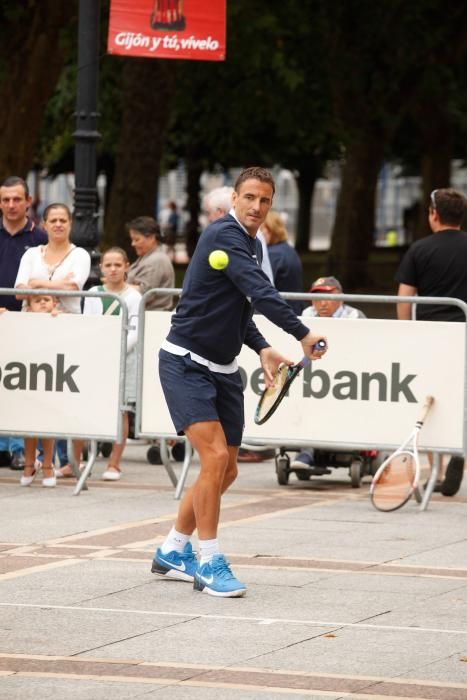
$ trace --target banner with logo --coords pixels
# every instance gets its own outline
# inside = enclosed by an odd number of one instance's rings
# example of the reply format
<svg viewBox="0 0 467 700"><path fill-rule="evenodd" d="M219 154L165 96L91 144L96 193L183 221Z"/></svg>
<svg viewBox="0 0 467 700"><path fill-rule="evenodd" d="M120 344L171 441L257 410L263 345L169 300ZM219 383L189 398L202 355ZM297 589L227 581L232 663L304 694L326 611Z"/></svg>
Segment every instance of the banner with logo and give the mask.
<svg viewBox="0 0 467 700"><path fill-rule="evenodd" d="M219 61L225 60L226 40L226 0L111 0L108 39L108 52L114 54L145 57Z"/></svg>
<svg viewBox="0 0 467 700"><path fill-rule="evenodd" d="M118 433L120 368L122 316L85 316L63 313L54 318L48 314L5 312L0 315L1 341L0 348L0 432L9 435L60 435L64 437L84 437L114 440Z"/></svg>
<svg viewBox="0 0 467 700"><path fill-rule="evenodd" d="M385 320L303 319L305 323L328 338L329 349L324 358L305 369L292 386L290 392L270 420L258 427L253 419L258 399L264 387L263 376L258 356L245 346L238 359L245 388L245 438L287 444L287 440L358 447L378 445L386 447L399 445L412 429L426 395L432 394L436 400L420 436L421 446L448 450L462 449L464 420L465 325L461 323L408 322ZM145 314L144 354L141 417L141 433L149 435L175 435L158 379L157 366L159 348L168 331L171 315L152 311ZM301 360L301 345L292 337L279 329L263 317L255 317L255 322L272 346L294 361Z"/></svg>

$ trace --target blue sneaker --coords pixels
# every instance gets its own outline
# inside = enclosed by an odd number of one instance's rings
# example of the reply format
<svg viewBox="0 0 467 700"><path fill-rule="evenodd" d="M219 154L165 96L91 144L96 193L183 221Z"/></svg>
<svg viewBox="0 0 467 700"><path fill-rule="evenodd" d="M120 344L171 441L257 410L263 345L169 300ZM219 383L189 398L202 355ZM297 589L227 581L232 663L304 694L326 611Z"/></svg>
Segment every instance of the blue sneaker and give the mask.
<svg viewBox="0 0 467 700"><path fill-rule="evenodd" d="M213 596L228 597L240 597L246 594L246 586L236 579L232 572L226 559L223 554L216 554L210 562L198 566L194 575L194 590L203 591Z"/></svg>
<svg viewBox="0 0 467 700"><path fill-rule="evenodd" d="M187 542L182 553L173 550L167 553L162 553L160 548L157 549L153 560L151 569L152 573L166 576L168 578L185 581L193 582L198 563L190 542Z"/></svg>

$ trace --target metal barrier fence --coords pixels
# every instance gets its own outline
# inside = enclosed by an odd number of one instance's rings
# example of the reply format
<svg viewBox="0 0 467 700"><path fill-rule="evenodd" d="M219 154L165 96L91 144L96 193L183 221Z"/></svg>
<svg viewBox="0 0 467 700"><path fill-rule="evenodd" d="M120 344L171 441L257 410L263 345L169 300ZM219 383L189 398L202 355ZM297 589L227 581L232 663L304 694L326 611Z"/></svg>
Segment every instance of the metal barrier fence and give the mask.
<svg viewBox="0 0 467 700"><path fill-rule="evenodd" d="M186 440L185 459L178 479L170 463L167 446L167 439L180 439L169 429L152 431L144 428L144 416L143 387L144 381L145 329L147 314L155 312L146 312L145 303L148 296L155 294L167 294L180 295L181 289L151 289L144 295L140 306L139 335L137 348L138 362L136 416L136 436L146 438L160 440L162 461L175 488L175 498L180 498L191 463L193 451ZM438 476L439 464L439 455L443 453L460 454L467 454L467 351L465 339L465 325L463 325L463 367L462 438L460 442L442 447L430 446L429 451L435 454L433 467L421 505L421 509L426 509ZM377 295L333 294L333 299L351 303L395 304L402 302L421 304L456 306L462 310L467 320L467 305L459 299L409 296ZM336 442L296 440L290 440L285 436L262 438L245 433L243 442L255 445L272 445L279 448L285 444L291 448L296 447L302 448L311 447L323 449L336 449ZM329 299L329 294L318 294L282 293L284 299L303 300L310 302L315 299ZM401 434L391 442L381 443L364 442L364 449L394 449L405 435ZM432 330L434 347L438 347L441 361L442 340L436 334L440 326L448 326L452 327L461 325L431 322L428 324ZM339 441L339 448L343 450L352 450L356 448L356 443L349 441ZM155 353L151 371L155 372L157 346L150 350ZM159 397L154 396L153 409L157 404ZM398 324L395 328L401 328L399 321L387 321ZM433 372L437 371L439 367L434 367ZM411 429L409 423L405 430ZM165 401L161 395L161 402Z"/></svg>
<svg viewBox="0 0 467 700"><path fill-rule="evenodd" d="M77 495L83 490L96 458L98 441L121 442L123 434L122 419L126 408L124 400L128 322L128 310L123 300L117 294L102 292L21 289L21 295L36 296L113 298L121 304L121 314L117 316L98 316L75 314L60 314L48 324L47 334L43 334L47 314L8 312L0 315L0 323L11 329L12 334L4 333L0 356L18 358L18 353L22 353L23 363L7 361L4 369L16 369L23 386L12 387L15 376L11 375L8 388L12 389L8 402L1 402L0 435L10 436L73 439L90 441L90 446L85 467L81 472L69 449L69 457L77 482L73 494ZM35 380L26 387L25 379L32 348L34 348L34 358L43 364L34 363ZM12 296L18 294L18 289L2 289L0 294ZM65 352L72 357L73 364L66 368ZM39 377L43 372L44 390L39 389ZM54 372L52 352L56 362L54 382L52 378ZM5 375L3 379L0 390L5 389ZM34 342L26 343L32 337Z"/></svg>
<svg viewBox="0 0 467 700"><path fill-rule="evenodd" d="M71 459L77 481L74 495L86 488L86 481L97 455L97 441L122 441L122 415L126 408L124 398L126 346L128 329L128 311L125 303L117 295L105 292L71 292L44 290L21 290L22 294L79 297L110 297L120 301L122 315L105 317L62 314L63 328L68 334L66 341L79 347L81 352L87 351L86 359L92 390L88 395L92 404L98 403L106 414L115 414L115 426L110 430L94 429L99 422L93 424L91 429L81 430L77 427L60 429L70 404L60 403L60 421L44 430L44 403L34 403L34 394L28 396L28 411L36 416L31 419L17 411L17 423L7 421L5 426L0 423L0 435L34 436L82 439L90 441L89 458L82 473ZM148 290L141 301L139 316L139 336L137 346L137 383L135 436L160 440L162 461L175 488L175 498L181 496L194 452L187 441L183 465L178 478L170 462L167 444L168 439L180 439L171 427L161 431L143 429L143 398L146 320L151 313L145 307L147 297L154 294L181 294L181 289L162 289ZM407 302L417 304L449 305L461 308L467 320L467 304L457 299L437 298L403 297L383 295L365 295L335 294L332 299L355 303L392 303ZM245 432L244 442L249 444L297 447L317 447L323 449L334 449L338 443L340 449L352 451L357 445L348 439L330 443L325 440L291 439L285 434L265 439ZM438 455L442 453L467 454L467 354L464 324L441 324L450 327L463 325L463 365L462 440L442 447L430 446L429 450ZM43 321L34 314L13 314L9 315L14 327L24 327L24 337L40 337L39 323ZM113 388L110 396L102 400L95 387L111 369L110 365L117 370L110 383ZM426 508L438 474L438 461L436 458L421 507ZM443 339L437 335L440 323L429 323L434 345L438 350L440 363L442 359ZM328 299L329 295L315 294L283 293L283 298L298 300ZM105 324L119 324L113 330L114 336L105 339L112 343L112 363L101 331ZM399 444L393 441L384 443L365 442L365 448L392 449ZM82 332L89 319L93 319L95 335L88 333L83 341ZM4 341L2 349L3 357L10 348L13 352L18 345L13 337L11 343ZM161 406L165 403L162 394L154 397L153 407ZM18 404L19 393L10 393L10 404ZM18 290L0 289L1 294L16 295ZM27 342L22 350L25 358L29 352ZM53 342L63 342L63 337L57 335ZM155 356L158 346L150 347ZM56 353L57 347L47 349ZM0 322L8 323L5 318L0 318ZM115 343L115 329L119 339ZM438 370L443 368L433 367L433 373Z"/></svg>

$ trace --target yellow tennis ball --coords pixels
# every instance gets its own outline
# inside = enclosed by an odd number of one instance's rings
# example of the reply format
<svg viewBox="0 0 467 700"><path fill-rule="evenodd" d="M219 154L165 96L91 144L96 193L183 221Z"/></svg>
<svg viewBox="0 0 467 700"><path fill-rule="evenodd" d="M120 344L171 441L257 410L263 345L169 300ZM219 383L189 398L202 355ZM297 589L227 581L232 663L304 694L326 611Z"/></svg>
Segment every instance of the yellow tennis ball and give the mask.
<svg viewBox="0 0 467 700"><path fill-rule="evenodd" d="M221 270L225 268L229 263L229 259L228 255L225 251L221 250L216 250L211 252L208 258L209 263L212 268L217 270Z"/></svg>

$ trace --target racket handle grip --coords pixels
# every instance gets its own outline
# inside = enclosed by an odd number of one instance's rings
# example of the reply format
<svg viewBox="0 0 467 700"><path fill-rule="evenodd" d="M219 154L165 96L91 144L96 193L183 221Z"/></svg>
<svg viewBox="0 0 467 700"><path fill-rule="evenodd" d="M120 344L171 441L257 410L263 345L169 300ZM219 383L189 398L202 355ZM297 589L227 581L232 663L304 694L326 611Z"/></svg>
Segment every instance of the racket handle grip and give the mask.
<svg viewBox="0 0 467 700"><path fill-rule="evenodd" d="M422 408L421 414L418 422L422 424L426 418L430 409L432 406L434 402L434 397L430 395L429 395L427 396L426 396L424 404Z"/></svg>
<svg viewBox="0 0 467 700"><path fill-rule="evenodd" d="M316 350L324 350L327 348L327 344L325 340L321 339L314 344L313 349ZM312 361L310 357L304 356L300 362L299 365L303 366L301 367L306 367L310 365Z"/></svg>

